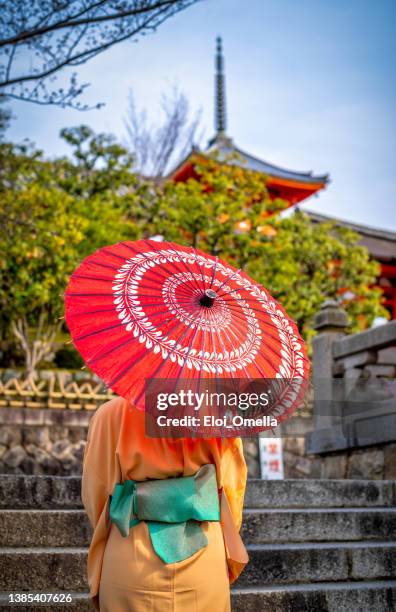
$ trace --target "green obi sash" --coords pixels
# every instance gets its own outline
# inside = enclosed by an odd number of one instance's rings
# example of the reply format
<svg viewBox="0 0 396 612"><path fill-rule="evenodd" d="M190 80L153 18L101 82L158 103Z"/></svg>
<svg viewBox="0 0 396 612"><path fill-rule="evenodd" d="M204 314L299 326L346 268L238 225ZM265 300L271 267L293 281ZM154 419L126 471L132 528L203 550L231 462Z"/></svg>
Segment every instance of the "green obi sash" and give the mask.
<svg viewBox="0 0 396 612"><path fill-rule="evenodd" d="M130 529L142 520L146 521L153 547L158 556L167 564L184 560L207 545L207 538L200 525L199 521L220 521L220 511L215 467L212 463L201 467L194 476L141 481L126 480L123 484L116 484L110 503L110 518L117 526L122 536L127 537Z"/></svg>

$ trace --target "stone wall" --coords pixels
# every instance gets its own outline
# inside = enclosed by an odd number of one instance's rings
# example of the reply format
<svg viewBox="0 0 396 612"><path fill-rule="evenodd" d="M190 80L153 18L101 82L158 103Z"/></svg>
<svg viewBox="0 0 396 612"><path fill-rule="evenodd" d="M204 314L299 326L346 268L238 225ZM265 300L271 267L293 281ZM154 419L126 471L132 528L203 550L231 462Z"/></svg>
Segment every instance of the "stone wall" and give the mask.
<svg viewBox="0 0 396 612"><path fill-rule="evenodd" d="M258 442L257 438L243 438L244 455L248 470L248 478L260 478L261 476L260 460Z"/></svg>
<svg viewBox="0 0 396 612"><path fill-rule="evenodd" d="M23 474L73 476L80 475L82 471L82 461L89 422L94 411L73 411L65 409L61 410L18 408L0 408L0 474ZM257 440L248 438L244 442L245 454L249 477L260 478L260 469Z"/></svg>
<svg viewBox="0 0 396 612"><path fill-rule="evenodd" d="M85 411L3 408L0 411L0 473L7 474L45 474L65 476L81 474L82 461L89 422L92 412Z"/></svg>
<svg viewBox="0 0 396 612"><path fill-rule="evenodd" d="M305 438L287 438L283 440L285 471L285 478L358 479L378 480L382 479L391 480L396 479L396 443L392 444L377 445L362 449L349 449L345 451L335 452L319 455L310 454L305 452Z"/></svg>
<svg viewBox="0 0 396 612"><path fill-rule="evenodd" d="M80 475L89 421L93 411L82 411L35 409L1 408L0 413L0 474L71 475ZM309 454L305 452L305 438L301 436L287 436L283 439L285 478L313 478L340 479L349 478L372 479L396 479L396 444L379 445L366 449L353 449L321 455ZM249 478L260 478L260 466L257 439L243 439ZM310 418L298 421L298 431L302 431L302 427L310 428Z"/></svg>

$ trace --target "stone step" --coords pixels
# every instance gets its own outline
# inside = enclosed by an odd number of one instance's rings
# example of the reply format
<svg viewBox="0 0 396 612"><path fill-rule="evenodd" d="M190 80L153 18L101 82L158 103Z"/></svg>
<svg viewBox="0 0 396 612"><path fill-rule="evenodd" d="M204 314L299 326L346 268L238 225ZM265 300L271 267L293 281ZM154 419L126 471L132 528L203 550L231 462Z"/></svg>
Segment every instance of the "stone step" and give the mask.
<svg viewBox="0 0 396 612"><path fill-rule="evenodd" d="M241 533L245 544L329 541L396 540L396 508L352 509L309 509L245 510ZM83 510L0 510L0 547L46 547L83 547L89 545L92 533L88 518Z"/></svg>
<svg viewBox="0 0 396 612"><path fill-rule="evenodd" d="M366 480L297 480L274 481L252 480L248 481L245 500L245 508L298 508L367 507L391 507L396 505L396 485L394 481ZM0 508L38 508L47 509L54 508L69 509L81 507L80 489L82 480L78 477L0 475Z"/></svg>
<svg viewBox="0 0 396 612"><path fill-rule="evenodd" d="M248 482L245 498L245 507L258 509L263 508L308 508L365 507L389 507L396 506L396 482L389 480L330 480L316 479L308 480L302 479L276 480L268 481L253 479Z"/></svg>
<svg viewBox="0 0 396 612"><path fill-rule="evenodd" d="M334 542L328 543L269 544L265 545L248 545L249 562L237 582L237 587L260 587L280 583L312 583L326 581L368 580L394 578L396 574L396 542L389 543L385 542Z"/></svg>
<svg viewBox="0 0 396 612"><path fill-rule="evenodd" d="M48 509L53 508L70 509L82 507L81 498L81 479L76 477L36 476L14 475L0 475L0 508L18 509L23 508L33 508Z"/></svg>
<svg viewBox="0 0 396 612"><path fill-rule="evenodd" d="M48 589L67 592L80 591L87 591L87 572L86 568L87 558L87 548L60 548L0 548L0 591L7 592L27 590L37 592L44 592Z"/></svg>
<svg viewBox="0 0 396 612"><path fill-rule="evenodd" d="M271 587L256 589L231 589L232 612L239 612L394 612L396 605L396 581L368 581L351 583L321 583L302 585L276 585ZM72 602L65 605L56 605L56 612L92 612L93 608L87 593L71 593ZM18 605L17 612L30 612L34 610L49 610L44 606L29 604L28 606ZM0 608L7 606L9 599L9 593L0 593Z"/></svg>
<svg viewBox="0 0 396 612"><path fill-rule="evenodd" d="M0 547L89 547L92 535L92 530L87 516L83 510L0 510Z"/></svg>
<svg viewBox="0 0 396 612"><path fill-rule="evenodd" d="M245 509L241 533L244 542L255 544L265 543L308 542L358 540L396 540L396 508L355 508L339 509L329 508L317 509L309 508L305 509L272 509L260 510Z"/></svg>
<svg viewBox="0 0 396 612"><path fill-rule="evenodd" d="M10 592L0 592L0 610L6 609L11 611L15 610L18 612L31 612L37 610L41 610L49 612L93 612L94 608L87 592L76 592L54 591L53 588L42 591L35 590L34 594L38 593L44 595L52 594L52 596L57 595L71 596L71 601L66 603L35 603L37 602L25 603L21 602L17 604L10 604ZM27 597L27 592L18 591L13 593L15 596L20 595Z"/></svg>
<svg viewBox="0 0 396 612"><path fill-rule="evenodd" d="M396 575L396 543L373 542L369 543L350 543L345 543L254 545L248 547L250 561L236 584L236 588L249 587L262 587L266 585L281 584L326 582L335 581L389 579ZM86 591L86 548L57 548L0 548L0 592L25 590L44 591L55 586L60 591Z"/></svg>
<svg viewBox="0 0 396 612"><path fill-rule="evenodd" d="M246 508L312 508L375 507L389 507L396 506L396 484L390 480L248 480L245 501ZM40 476L0 475L0 508L71 508L81 508L81 478L73 476Z"/></svg>
<svg viewBox="0 0 396 612"><path fill-rule="evenodd" d="M232 612L393 612L396 608L396 581L368 581L351 583L347 582L333 583L326 582L306 585L279 585L261 588L237 589L231 591Z"/></svg>

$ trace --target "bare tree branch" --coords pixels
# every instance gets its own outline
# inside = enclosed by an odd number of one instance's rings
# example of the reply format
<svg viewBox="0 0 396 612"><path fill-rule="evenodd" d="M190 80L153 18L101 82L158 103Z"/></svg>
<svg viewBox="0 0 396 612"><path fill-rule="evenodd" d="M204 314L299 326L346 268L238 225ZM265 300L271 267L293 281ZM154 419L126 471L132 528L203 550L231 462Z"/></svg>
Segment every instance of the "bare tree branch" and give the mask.
<svg viewBox="0 0 396 612"><path fill-rule="evenodd" d="M61 322L49 323L47 312L41 311L38 321L37 326L32 334L25 316L23 316L16 321L11 322L12 332L19 343L24 353L25 359L25 365L27 377L34 379L37 374L37 367L43 359L51 359L53 352L55 339L61 327Z"/></svg>
<svg viewBox="0 0 396 612"><path fill-rule="evenodd" d="M170 94L163 95L161 105L163 117L161 125L154 125L150 124L146 113L137 111L132 91L130 91L127 114L124 121L129 145L132 150L135 160L136 170L143 175L158 179L165 175L171 164L175 164L189 152L193 146L198 144L201 136L198 132L200 120L200 111L190 120L189 104L186 97L174 87Z"/></svg>
<svg viewBox="0 0 396 612"><path fill-rule="evenodd" d="M0 39L0 47L8 45L14 45L19 42L42 36L46 34L60 29L73 28L83 25L112 21L142 14L165 7L169 7L175 4L174 0L165 0L145 7L144 5L139 9L135 8L130 10L120 11L112 14L88 17L81 19L71 19L58 22L38 29L34 31L29 31L23 32L13 37L6 39ZM100 2L95 5L103 5L105 2Z"/></svg>
<svg viewBox="0 0 396 612"><path fill-rule="evenodd" d="M67 2L59 0L6 0L0 3L0 90L2 95L39 104L55 104L83 109L88 109L77 100L87 85L79 85L73 74L66 91L62 88L56 88L52 83L52 79L65 69L83 64L116 44L155 31L164 21L198 1L194 0L72 0Z"/></svg>

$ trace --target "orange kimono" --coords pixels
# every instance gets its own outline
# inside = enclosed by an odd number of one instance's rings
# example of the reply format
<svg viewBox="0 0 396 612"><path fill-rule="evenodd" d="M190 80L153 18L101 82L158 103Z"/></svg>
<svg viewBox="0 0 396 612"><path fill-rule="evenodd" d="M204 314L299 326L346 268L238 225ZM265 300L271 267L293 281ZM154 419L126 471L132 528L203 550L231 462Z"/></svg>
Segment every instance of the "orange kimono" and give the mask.
<svg viewBox="0 0 396 612"><path fill-rule="evenodd" d="M82 500L94 531L88 555L88 578L93 605L101 612L213 612L230 612L230 586L249 559L239 534L247 474L241 439L174 439L145 437L145 415L121 398L114 398L100 407L91 419L83 461ZM176 563L166 564L155 554L145 521L131 528L127 537L123 537L109 518L109 495L113 495L114 485L128 479L139 481L194 475L203 464L215 464L218 487L222 489L220 500L221 522L204 521L200 524L208 539L208 544L188 558Z"/></svg>

